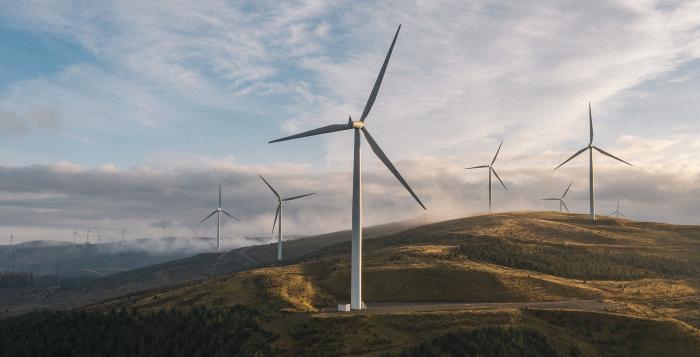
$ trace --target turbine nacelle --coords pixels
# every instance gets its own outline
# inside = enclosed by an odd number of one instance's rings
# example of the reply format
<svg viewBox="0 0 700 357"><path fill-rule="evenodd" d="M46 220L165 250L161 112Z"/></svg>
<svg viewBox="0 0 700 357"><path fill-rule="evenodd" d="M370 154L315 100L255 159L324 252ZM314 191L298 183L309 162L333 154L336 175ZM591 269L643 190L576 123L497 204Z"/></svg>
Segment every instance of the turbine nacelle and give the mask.
<svg viewBox="0 0 700 357"><path fill-rule="evenodd" d="M350 120L349 123L350 126L355 129L361 129L365 127L365 126L364 122L360 121L354 121Z"/></svg>

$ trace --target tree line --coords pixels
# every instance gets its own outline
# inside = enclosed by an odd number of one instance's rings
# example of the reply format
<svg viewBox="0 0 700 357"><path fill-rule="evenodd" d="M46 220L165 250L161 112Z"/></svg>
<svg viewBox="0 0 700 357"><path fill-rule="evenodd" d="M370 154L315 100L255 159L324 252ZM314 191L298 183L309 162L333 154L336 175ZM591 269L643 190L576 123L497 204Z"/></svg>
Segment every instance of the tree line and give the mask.
<svg viewBox="0 0 700 357"><path fill-rule="evenodd" d="M226 310L213 310L201 307L188 311L168 310L146 313L129 312L123 309L105 312L85 311L39 311L0 320L0 356L189 356L272 356L270 343L274 338L272 333L265 330L257 323L255 310L238 305Z"/></svg>

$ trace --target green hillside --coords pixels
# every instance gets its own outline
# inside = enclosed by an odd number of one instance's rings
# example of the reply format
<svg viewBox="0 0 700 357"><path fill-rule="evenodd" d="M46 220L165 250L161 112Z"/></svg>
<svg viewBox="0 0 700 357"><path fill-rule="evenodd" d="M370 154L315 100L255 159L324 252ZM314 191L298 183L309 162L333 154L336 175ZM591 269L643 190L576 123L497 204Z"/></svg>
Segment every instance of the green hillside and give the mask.
<svg viewBox="0 0 700 357"><path fill-rule="evenodd" d="M164 311L225 311L238 304L256 312L255 323L272 338L268 342L274 354L289 355L438 355L460 351L475 351L487 344L507 355L526 355L532 351L581 356L614 355L687 355L700 348L700 227L646 223L614 219L589 220L583 215L540 212L495 214L441 222L390 232L364 242L364 298L370 309L351 313L332 312L337 303L349 301L350 265L348 231L324 240L321 236L287 243L292 258L278 264L272 260L273 245L251 247L221 255L202 255L110 277L111 291L125 291L121 296L109 296L81 307L85 313L98 315L114 311L127 311L134 316L147 316ZM141 277L146 290L133 292L134 278ZM168 279L180 272L189 279Z"/></svg>

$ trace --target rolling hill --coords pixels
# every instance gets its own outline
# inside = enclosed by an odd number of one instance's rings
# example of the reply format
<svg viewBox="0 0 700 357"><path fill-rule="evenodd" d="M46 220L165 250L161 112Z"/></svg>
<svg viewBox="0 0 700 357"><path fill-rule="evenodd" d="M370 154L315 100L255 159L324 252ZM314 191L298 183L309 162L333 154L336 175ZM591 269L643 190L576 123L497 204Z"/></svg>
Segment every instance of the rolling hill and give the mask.
<svg viewBox="0 0 700 357"><path fill-rule="evenodd" d="M151 314L162 310L191 311L202 308L219 310L242 304L258 312L257 323L276 338L270 342L276 354L290 355L385 354L424 355L453 346L470 349L469 341L480 338L497 344L522 342L534 349L551 350L562 355L687 355L700 348L700 227L671 225L605 218L590 222L585 215L538 212L493 214L409 227L385 227L375 230L364 246L364 298L370 309L346 314L331 311L337 303L349 301L349 231L288 242L289 259L277 264L273 259L274 246L268 245L249 247L219 255L207 254L101 278L89 285L60 292L66 300L78 292L91 298L72 302L88 303L79 309L87 312L128 311L133 314Z"/></svg>

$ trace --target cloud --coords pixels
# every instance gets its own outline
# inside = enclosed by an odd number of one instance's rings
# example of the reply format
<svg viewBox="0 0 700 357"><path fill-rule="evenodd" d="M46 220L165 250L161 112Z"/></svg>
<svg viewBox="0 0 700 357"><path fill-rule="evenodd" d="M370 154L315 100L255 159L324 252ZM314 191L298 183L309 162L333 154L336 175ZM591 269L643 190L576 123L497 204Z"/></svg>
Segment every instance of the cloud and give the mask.
<svg viewBox="0 0 700 357"><path fill-rule="evenodd" d="M128 227L129 239L160 236L211 237L215 235L215 222L198 223L218 205L218 184L222 185L224 209L243 221L237 224L225 216L222 220L222 234L228 248L249 244L247 237L269 237L276 200L256 174L262 173L283 196L317 192L314 196L293 202L285 208L285 234L305 235L350 228L351 173L346 171L320 173L303 167L288 171L277 165L246 166L224 159L224 166L205 165L171 168L166 164L160 167L135 167L113 171L97 168L55 169L68 164L42 166L0 167L0 226L4 230L12 230L19 241L35 239L71 240L73 228L88 229L109 241L120 240L122 227ZM460 161L427 157L397 161L396 165L428 208L425 213L386 169L364 171L365 225L373 225L426 215L433 220L449 219L484 212L487 208L487 175L485 171L465 171ZM696 213L700 207L695 198L700 192L700 175L672 165L665 170L623 166L597 155L596 188L598 213L611 213L620 199L624 214L635 219L682 223L699 223ZM512 157L504 154L497 163L499 174L510 190L505 191L494 184L494 207L497 211L518 210L549 210L558 208L539 198L561 195L569 181L574 181L566 203L573 212L586 213L588 208L588 181L586 162L573 161L555 173L551 171L553 165L527 168L513 165ZM552 163L559 154L550 154Z"/></svg>

